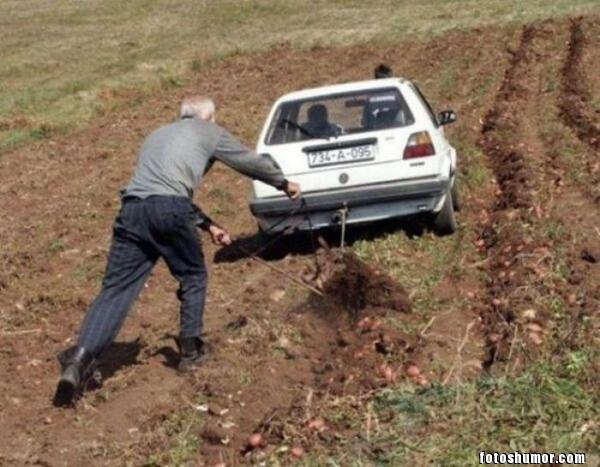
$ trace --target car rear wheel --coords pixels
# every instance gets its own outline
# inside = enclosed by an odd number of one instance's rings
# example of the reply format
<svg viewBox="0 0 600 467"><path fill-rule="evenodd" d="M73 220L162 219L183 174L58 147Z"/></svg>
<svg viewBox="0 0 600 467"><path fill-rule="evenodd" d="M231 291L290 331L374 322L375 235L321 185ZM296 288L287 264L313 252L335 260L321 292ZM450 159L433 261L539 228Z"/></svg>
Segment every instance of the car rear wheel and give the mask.
<svg viewBox="0 0 600 467"><path fill-rule="evenodd" d="M458 179L457 175L455 175L451 191L452 200L453 202L453 206L454 210L458 212L461 210L462 204L462 199L461 199L459 190L458 185Z"/></svg>
<svg viewBox="0 0 600 467"><path fill-rule="evenodd" d="M447 195L441 210L436 214L434 215L432 227L434 231L437 235L442 236L453 234L457 229L457 224L454 211L454 206L452 194L452 189L448 189Z"/></svg>

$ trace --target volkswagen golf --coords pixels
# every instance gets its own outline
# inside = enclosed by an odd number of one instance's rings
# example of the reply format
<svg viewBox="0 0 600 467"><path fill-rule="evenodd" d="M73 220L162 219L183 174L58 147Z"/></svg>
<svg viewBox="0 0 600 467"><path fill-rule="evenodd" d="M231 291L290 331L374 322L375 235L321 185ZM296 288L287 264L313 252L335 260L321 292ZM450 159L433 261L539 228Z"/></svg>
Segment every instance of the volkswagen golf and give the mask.
<svg viewBox="0 0 600 467"><path fill-rule="evenodd" d="M456 151L444 136L444 126L456 120L455 113L449 109L436 115L416 84L401 78L387 78L341 84L299 91L284 95L275 102L264 125L257 146L257 152L270 155L281 167L287 178L300 183L304 196L299 200L290 200L275 189L258 181L254 181L250 208L261 230L272 232L326 228L341 223L356 224L414 215L426 216L433 230L441 235L452 234L457 227L454 211L458 209L457 168Z"/></svg>

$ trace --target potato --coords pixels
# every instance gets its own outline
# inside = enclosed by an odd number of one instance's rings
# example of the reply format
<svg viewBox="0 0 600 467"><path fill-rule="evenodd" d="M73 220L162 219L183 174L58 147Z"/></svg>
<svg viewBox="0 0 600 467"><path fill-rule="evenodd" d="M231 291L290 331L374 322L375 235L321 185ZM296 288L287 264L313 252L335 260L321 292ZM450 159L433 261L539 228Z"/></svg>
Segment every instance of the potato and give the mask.
<svg viewBox="0 0 600 467"><path fill-rule="evenodd" d="M379 374L382 377L389 383L393 382L396 378L396 376L395 372L392 368L392 367L387 364L383 363L385 364L380 365L379 370L378 368Z"/></svg>
<svg viewBox="0 0 600 467"><path fill-rule="evenodd" d="M410 364L406 369L406 373L408 377L414 378L418 377L421 373L421 372L418 366L414 364Z"/></svg>
<svg viewBox="0 0 600 467"><path fill-rule="evenodd" d="M307 427L310 429L319 432L323 431L326 427L325 423L322 419L316 418L318 419L313 419L309 421L308 420Z"/></svg>
<svg viewBox="0 0 600 467"><path fill-rule="evenodd" d="M298 459L302 458L303 457L305 453L303 448L300 446L294 446L290 451L290 455L295 458Z"/></svg>
<svg viewBox="0 0 600 467"><path fill-rule="evenodd" d="M423 387L425 387L429 386L429 382L425 376L421 374L416 379L415 377L415 381L419 386Z"/></svg>
<svg viewBox="0 0 600 467"><path fill-rule="evenodd" d="M535 323L530 323L526 325L526 329L531 333L540 333L544 330L543 329L539 324Z"/></svg>
<svg viewBox="0 0 600 467"><path fill-rule="evenodd" d="M543 343L543 339L542 338L538 333L534 332L529 332L528 336L531 341L536 345L540 345Z"/></svg>
<svg viewBox="0 0 600 467"><path fill-rule="evenodd" d="M262 433L252 433L254 434L250 435L247 442L248 446L254 449L258 448L262 448L266 446L267 442Z"/></svg>

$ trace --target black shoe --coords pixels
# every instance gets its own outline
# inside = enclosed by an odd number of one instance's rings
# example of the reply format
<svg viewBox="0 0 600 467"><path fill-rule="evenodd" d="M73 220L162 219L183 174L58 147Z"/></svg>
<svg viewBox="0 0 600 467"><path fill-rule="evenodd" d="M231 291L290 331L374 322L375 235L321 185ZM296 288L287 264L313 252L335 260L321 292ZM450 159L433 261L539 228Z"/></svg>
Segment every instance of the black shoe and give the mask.
<svg viewBox="0 0 600 467"><path fill-rule="evenodd" d="M56 407L65 406L73 404L82 391L85 384L94 372L95 366L95 358L82 347L72 347L57 355L62 368L62 373L58 383L53 402Z"/></svg>
<svg viewBox="0 0 600 467"><path fill-rule="evenodd" d="M176 339L177 345L178 345L181 357L178 366L178 371L184 373L189 372L199 367L205 359L204 342L198 337L188 337L184 338L180 338Z"/></svg>

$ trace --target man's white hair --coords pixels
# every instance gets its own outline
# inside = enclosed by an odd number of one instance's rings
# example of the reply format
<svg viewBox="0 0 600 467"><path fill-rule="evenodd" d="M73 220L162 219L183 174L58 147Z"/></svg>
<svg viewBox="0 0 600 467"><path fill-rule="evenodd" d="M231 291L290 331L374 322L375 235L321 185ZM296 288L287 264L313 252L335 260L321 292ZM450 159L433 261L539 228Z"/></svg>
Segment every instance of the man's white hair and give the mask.
<svg viewBox="0 0 600 467"><path fill-rule="evenodd" d="M211 120L214 118L215 110L215 105L211 98L203 96L191 96L184 99L181 105L180 116L182 118L191 118L196 117L205 120Z"/></svg>

